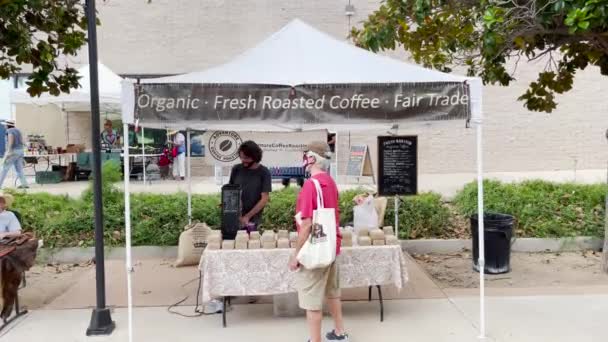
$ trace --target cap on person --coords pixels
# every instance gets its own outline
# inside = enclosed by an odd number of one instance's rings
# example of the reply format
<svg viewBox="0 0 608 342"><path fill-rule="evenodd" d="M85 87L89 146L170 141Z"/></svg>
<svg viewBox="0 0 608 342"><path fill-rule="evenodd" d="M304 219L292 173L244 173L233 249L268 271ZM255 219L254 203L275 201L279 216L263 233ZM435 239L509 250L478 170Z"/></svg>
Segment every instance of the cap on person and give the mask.
<svg viewBox="0 0 608 342"><path fill-rule="evenodd" d="M304 152L311 152L319 156L327 159L331 159L331 151L329 146L327 142L321 141L315 141L308 144Z"/></svg>
<svg viewBox="0 0 608 342"><path fill-rule="evenodd" d="M6 119L8 120L4 120L4 125L8 127L14 127L15 125L15 121L11 119Z"/></svg>

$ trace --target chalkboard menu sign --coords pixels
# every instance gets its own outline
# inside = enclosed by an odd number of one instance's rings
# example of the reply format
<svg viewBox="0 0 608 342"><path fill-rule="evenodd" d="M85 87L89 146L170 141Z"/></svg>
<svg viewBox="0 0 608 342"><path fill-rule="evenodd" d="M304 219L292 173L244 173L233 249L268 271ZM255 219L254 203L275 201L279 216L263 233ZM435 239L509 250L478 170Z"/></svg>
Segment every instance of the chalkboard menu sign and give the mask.
<svg viewBox="0 0 608 342"><path fill-rule="evenodd" d="M380 196L415 195L417 192L417 136L380 136L378 139L378 156L379 162L378 166L379 172L378 188Z"/></svg>

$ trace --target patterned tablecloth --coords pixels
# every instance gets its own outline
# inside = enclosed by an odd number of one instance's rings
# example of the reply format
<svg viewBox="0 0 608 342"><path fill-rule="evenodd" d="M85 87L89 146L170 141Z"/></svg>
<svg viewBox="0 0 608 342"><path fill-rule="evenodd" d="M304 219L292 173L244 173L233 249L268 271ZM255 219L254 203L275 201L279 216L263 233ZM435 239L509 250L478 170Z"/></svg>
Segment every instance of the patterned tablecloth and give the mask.
<svg viewBox="0 0 608 342"><path fill-rule="evenodd" d="M295 273L289 271L287 265L292 249L260 249L256 250L206 250L203 255L199 264L199 269L202 276L202 300L204 304L214 298L229 296L258 296L282 294L296 292L295 286ZM374 246L370 247L361 247L343 248L338 259L341 288L356 288L380 285L392 285L399 289L403 288L408 279L404 256L400 246Z"/></svg>

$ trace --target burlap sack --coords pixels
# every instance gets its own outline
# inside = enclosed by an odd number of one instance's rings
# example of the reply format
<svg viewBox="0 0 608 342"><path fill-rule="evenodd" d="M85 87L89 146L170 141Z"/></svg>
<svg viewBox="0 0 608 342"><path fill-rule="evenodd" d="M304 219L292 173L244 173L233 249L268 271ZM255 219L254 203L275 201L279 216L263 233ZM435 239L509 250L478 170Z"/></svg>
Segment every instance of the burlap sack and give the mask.
<svg viewBox="0 0 608 342"><path fill-rule="evenodd" d="M372 245L377 246L384 246L386 244L384 239L380 240L373 240Z"/></svg>
<svg viewBox="0 0 608 342"><path fill-rule="evenodd" d="M175 263L175 267L198 265L205 248L207 245L207 238L211 231L211 229L204 223L196 223L190 226L186 226L185 231L180 234L178 249L178 257Z"/></svg>
<svg viewBox="0 0 608 342"><path fill-rule="evenodd" d="M290 248L290 242L288 238L279 238L277 242L277 248Z"/></svg>

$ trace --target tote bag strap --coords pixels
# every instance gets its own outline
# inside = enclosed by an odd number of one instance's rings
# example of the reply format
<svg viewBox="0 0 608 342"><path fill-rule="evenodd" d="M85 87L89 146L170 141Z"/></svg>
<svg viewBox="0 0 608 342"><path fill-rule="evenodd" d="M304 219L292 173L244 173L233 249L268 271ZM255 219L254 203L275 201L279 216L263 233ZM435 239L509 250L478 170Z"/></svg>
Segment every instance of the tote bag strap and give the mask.
<svg viewBox="0 0 608 342"><path fill-rule="evenodd" d="M312 178L310 178L314 185L316 189L317 197L317 208L322 209L320 208L325 208L323 199L323 195L321 187L319 182L315 179L311 177Z"/></svg>

